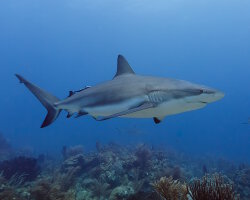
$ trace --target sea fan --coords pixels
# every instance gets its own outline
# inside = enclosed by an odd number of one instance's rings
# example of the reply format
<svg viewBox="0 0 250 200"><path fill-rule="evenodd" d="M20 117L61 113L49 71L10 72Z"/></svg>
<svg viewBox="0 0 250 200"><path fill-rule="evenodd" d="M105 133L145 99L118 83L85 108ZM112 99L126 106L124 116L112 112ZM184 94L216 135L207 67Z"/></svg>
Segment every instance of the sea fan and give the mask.
<svg viewBox="0 0 250 200"><path fill-rule="evenodd" d="M153 184L153 186L157 193L166 200L187 200L188 198L187 199L188 190L186 185L185 184L181 184L179 181L175 180L174 181L172 177L166 178L167 177L162 177L161 179Z"/></svg>
<svg viewBox="0 0 250 200"><path fill-rule="evenodd" d="M210 176L206 175L202 179L198 179L189 184L189 193L193 200L239 200L239 196L234 192L234 187L230 184L226 184L224 181L223 177L219 174L214 174Z"/></svg>

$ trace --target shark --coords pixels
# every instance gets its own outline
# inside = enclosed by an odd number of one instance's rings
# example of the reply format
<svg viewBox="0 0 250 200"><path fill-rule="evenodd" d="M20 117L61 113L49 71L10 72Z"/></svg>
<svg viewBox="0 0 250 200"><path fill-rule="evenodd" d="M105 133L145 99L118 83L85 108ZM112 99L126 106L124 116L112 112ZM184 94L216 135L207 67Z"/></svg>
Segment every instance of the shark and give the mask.
<svg viewBox="0 0 250 200"><path fill-rule="evenodd" d="M167 116L203 108L209 103L217 101L224 97L224 93L218 90L205 86L186 81L169 78L137 75L131 67L126 59L122 55L118 55L117 62L117 70L113 79L96 85L91 87L89 86L77 91L70 91L68 97L62 100L25 79L21 75L15 74L19 81L25 85L41 103L47 110L47 114L41 126L42 129L53 123L57 118L62 110L68 112L67 119L74 115L77 118L86 115L91 115L96 121L101 121L117 117L138 118L152 118L155 123L158 124Z"/></svg>

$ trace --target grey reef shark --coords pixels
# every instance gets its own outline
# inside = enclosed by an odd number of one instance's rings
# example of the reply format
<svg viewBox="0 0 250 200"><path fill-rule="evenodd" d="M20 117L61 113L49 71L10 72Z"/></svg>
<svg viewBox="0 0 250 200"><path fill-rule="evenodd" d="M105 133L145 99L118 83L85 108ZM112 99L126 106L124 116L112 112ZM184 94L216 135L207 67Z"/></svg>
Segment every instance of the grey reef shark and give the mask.
<svg viewBox="0 0 250 200"><path fill-rule="evenodd" d="M113 79L92 87L88 86L81 90L77 91L70 91L67 99L61 100L53 95L30 82L16 73L17 78L31 91L48 111L47 115L41 126L41 128L48 126L55 121L62 110L68 111L68 118L75 114L78 117L86 115L90 115L96 120L101 121L117 117L142 118L152 118L157 125L167 116L197 109L201 108L212 102L216 101L224 97L223 93L217 90L205 86L192 83L183 80L137 75L122 55L119 55L117 61L117 71Z"/></svg>

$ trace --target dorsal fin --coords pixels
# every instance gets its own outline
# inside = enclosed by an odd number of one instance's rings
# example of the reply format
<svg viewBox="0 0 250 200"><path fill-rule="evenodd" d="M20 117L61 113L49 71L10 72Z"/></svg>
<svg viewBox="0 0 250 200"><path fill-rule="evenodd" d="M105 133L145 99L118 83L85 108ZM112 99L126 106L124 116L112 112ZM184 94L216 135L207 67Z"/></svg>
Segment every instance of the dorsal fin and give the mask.
<svg viewBox="0 0 250 200"><path fill-rule="evenodd" d="M121 55L118 55L117 62L117 71L114 77L115 77L125 74L135 74L135 73L128 63L126 59Z"/></svg>

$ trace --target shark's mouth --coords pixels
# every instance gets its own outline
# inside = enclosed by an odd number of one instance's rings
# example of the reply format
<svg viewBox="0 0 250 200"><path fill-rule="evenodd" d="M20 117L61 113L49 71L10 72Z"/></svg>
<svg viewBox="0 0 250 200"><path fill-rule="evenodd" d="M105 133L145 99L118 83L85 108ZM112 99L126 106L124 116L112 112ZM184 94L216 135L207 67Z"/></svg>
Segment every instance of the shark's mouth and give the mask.
<svg viewBox="0 0 250 200"><path fill-rule="evenodd" d="M198 101L186 100L187 103L196 103L207 104L209 102L203 101Z"/></svg>

